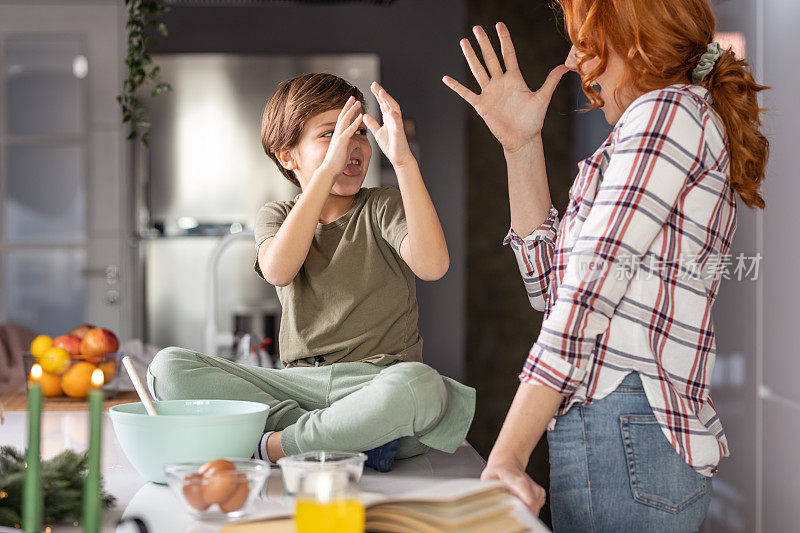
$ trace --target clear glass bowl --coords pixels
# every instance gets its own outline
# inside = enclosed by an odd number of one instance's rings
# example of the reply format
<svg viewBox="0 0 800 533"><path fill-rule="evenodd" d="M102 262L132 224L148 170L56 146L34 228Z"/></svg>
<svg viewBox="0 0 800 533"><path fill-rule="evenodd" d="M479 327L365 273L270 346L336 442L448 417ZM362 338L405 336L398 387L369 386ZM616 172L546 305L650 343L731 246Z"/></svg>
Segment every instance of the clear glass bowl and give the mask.
<svg viewBox="0 0 800 533"><path fill-rule="evenodd" d="M252 459L227 459L236 465L236 471L226 471L210 476L203 477L197 472L204 462L168 463L164 468L168 484L192 516L203 520L224 521L245 517L252 509L254 500L258 497L270 473L270 465L263 461ZM218 500L223 497L225 501L209 504L207 500Z"/></svg>
<svg viewBox="0 0 800 533"><path fill-rule="evenodd" d="M104 382L102 388L105 394L106 399L114 399L120 391L119 387L120 379L120 373L123 372L122 365L123 352L114 352L103 356L101 361L95 365L107 363L114 360L115 370L115 374L113 380ZM22 354L24 366L26 376L30 376L32 367L36 360L29 351ZM63 393L57 397L60 401L66 401L85 402L87 398L72 398ZM84 360L73 356L70 367Z"/></svg>
<svg viewBox="0 0 800 533"><path fill-rule="evenodd" d="M297 492L300 476L304 473L317 470L336 469L344 468L350 472L356 483L360 480L365 462L367 458L365 454L356 452L326 451L314 451L278 459L278 464L281 468L284 490L291 495Z"/></svg>

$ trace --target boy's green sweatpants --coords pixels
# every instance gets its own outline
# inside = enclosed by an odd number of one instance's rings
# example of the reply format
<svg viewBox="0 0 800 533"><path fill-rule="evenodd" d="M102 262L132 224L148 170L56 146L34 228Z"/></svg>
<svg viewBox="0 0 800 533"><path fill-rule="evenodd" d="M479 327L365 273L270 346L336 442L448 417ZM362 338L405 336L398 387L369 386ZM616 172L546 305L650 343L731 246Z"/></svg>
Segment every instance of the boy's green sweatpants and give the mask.
<svg viewBox="0 0 800 533"><path fill-rule="evenodd" d="M416 362L402 362L383 367L369 363L347 362L315 367L295 367L278 370L246 365L180 348L172 347L160 351L148 367L147 380L151 392L157 400L184 399L233 399L260 402L270 406L265 431L282 430L281 445L285 454L290 455L316 450L366 451L398 438L400 442L399 458L421 454L429 447L452 453L465 438L474 414L475 390L439 374L429 366Z"/></svg>

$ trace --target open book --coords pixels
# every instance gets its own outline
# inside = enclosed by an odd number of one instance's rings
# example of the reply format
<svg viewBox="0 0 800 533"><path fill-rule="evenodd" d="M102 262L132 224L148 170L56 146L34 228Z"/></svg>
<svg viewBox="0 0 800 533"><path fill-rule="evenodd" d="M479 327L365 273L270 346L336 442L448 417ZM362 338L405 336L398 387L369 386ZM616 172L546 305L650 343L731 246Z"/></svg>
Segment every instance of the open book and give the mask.
<svg viewBox="0 0 800 533"><path fill-rule="evenodd" d="M366 530L393 533L431 533L448 532L471 533L523 532L527 530L510 514L514 507L513 498L505 492L502 484L498 482L481 482L475 479L452 479L437 481L404 494L391 497L380 495L373 501L370 494L362 496L366 509Z"/></svg>
<svg viewBox="0 0 800 533"><path fill-rule="evenodd" d="M516 499L506 493L501 482L482 482L474 478L456 479L430 479L420 483L413 489L389 496L375 493L362 492L361 497L366 509L366 530L387 533L447 533L451 532L468 533L512 533L529 531L530 524L526 525L515 517ZM221 533L294 532L294 526L292 517L293 509L284 509L282 513L276 509L267 515L257 513L236 523L227 524L221 529Z"/></svg>

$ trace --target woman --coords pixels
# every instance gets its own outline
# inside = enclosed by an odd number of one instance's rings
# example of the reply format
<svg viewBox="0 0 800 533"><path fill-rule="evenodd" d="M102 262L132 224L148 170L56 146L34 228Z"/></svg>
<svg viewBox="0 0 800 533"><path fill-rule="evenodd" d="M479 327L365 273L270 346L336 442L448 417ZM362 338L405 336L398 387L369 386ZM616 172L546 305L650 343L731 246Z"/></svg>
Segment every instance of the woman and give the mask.
<svg viewBox="0 0 800 533"><path fill-rule="evenodd" d="M727 442L708 393L716 349L711 312L736 224L736 192L749 207L765 207L760 193L769 145L761 133L757 93L766 88L755 84L746 63L713 43L715 20L706 0L559 0L573 46L565 65L556 66L538 92L530 92L521 75L507 28L498 23L504 71L483 29L474 27L485 69L465 38L461 48L481 89L477 95L447 76L442 80L476 109L503 147L507 163L512 228L505 240L514 250L533 307L546 313L542 330L524 365L518 390L481 478L501 480L536 513L545 502L545 492L524 473L531 452L547 426L551 467L551 509L555 531L697 531L709 506L711 478L721 457L728 455ZM581 162L562 222L551 204L540 132L551 95L567 69L579 74L592 108L601 108L613 131L596 153Z"/></svg>

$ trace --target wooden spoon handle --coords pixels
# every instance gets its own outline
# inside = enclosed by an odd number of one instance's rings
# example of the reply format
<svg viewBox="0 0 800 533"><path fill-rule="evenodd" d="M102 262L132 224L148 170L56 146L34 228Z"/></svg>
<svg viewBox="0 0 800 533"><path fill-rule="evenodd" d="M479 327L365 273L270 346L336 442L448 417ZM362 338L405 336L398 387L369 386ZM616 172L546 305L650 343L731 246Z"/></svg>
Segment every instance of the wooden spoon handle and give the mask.
<svg viewBox="0 0 800 533"><path fill-rule="evenodd" d="M140 379L131 359L130 356L124 356L122 360L123 365L128 373L137 392L149 415L154 416L158 414L152 401L151 400L148 392Z"/></svg>

